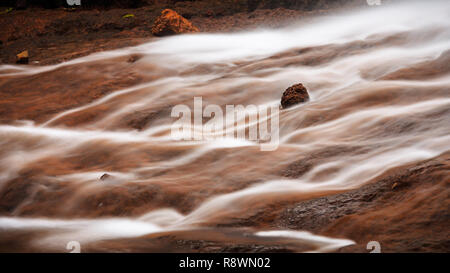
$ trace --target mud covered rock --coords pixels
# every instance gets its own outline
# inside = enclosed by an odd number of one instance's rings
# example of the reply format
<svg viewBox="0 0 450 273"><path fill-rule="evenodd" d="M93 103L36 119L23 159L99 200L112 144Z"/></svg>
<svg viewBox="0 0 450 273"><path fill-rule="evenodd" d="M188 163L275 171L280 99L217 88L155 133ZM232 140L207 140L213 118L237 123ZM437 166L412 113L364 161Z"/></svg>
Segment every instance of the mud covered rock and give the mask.
<svg viewBox="0 0 450 273"><path fill-rule="evenodd" d="M281 101L282 108L287 108L292 106L296 104L305 102L309 100L309 95L306 88L302 85L304 84L299 83L292 86L285 90L285 91L282 96Z"/></svg>
<svg viewBox="0 0 450 273"><path fill-rule="evenodd" d="M170 9L166 9L162 11L162 14L155 21L154 25L152 29L152 34L156 36L164 36L183 33L192 33L199 32L198 28L192 25L192 23L180 15L176 12Z"/></svg>

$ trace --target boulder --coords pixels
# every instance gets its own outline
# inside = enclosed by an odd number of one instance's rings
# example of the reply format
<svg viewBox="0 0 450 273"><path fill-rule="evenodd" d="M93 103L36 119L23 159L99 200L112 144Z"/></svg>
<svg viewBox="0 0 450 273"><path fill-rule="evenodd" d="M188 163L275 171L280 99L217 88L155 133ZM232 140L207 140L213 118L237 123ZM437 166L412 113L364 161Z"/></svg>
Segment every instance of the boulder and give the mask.
<svg viewBox="0 0 450 273"><path fill-rule="evenodd" d="M156 36L163 36L184 33L192 33L199 32L198 28L192 25L192 23L180 15L176 12L170 9L165 9L159 17L155 20L154 25L152 29L152 34Z"/></svg>
<svg viewBox="0 0 450 273"><path fill-rule="evenodd" d="M309 95L306 88L302 85L304 84L299 83L292 86L286 89L283 94L281 100L281 104L284 109L292 106L296 104L305 102L309 100Z"/></svg>
<svg viewBox="0 0 450 273"><path fill-rule="evenodd" d="M16 55L16 63L21 64L28 64L29 60L29 55L27 50L24 51Z"/></svg>

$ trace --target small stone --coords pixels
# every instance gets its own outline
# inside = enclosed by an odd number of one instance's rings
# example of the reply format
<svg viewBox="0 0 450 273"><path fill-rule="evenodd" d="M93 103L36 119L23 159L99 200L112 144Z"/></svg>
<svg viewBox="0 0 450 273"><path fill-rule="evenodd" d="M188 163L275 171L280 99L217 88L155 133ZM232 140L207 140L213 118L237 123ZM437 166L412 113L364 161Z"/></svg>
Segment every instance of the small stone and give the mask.
<svg viewBox="0 0 450 273"><path fill-rule="evenodd" d="M306 88L302 85L304 84L299 83L292 86L285 90L282 96L281 101L282 108L286 109L296 104L305 102L309 100L309 95Z"/></svg>
<svg viewBox="0 0 450 273"><path fill-rule="evenodd" d="M29 60L29 57L28 50L26 50L16 55L16 63L19 64L28 64Z"/></svg>

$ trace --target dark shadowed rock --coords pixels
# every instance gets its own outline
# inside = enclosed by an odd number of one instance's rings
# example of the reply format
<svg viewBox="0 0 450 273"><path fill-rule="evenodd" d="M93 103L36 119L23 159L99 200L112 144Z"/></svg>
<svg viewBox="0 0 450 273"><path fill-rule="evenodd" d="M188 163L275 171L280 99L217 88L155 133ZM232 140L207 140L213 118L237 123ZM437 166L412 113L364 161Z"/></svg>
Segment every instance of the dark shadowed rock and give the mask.
<svg viewBox="0 0 450 273"><path fill-rule="evenodd" d="M306 88L300 83L299 83L288 88L283 94L281 100L281 104L283 108L287 108L292 106L296 104L305 102L309 100L309 95Z"/></svg>
<svg viewBox="0 0 450 273"><path fill-rule="evenodd" d="M152 34L156 36L163 36L184 33L192 33L199 32L198 28L192 25L192 23L180 15L176 12L170 9L166 9L162 11L162 14L155 21L154 25L152 29Z"/></svg>

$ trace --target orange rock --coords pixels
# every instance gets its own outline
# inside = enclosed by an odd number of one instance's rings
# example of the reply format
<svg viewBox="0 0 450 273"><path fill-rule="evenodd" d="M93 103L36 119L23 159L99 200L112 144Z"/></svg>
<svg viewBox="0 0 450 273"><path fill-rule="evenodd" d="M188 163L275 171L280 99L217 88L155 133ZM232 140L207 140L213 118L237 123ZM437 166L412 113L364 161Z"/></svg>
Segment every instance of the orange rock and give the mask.
<svg viewBox="0 0 450 273"><path fill-rule="evenodd" d="M159 17L155 20L154 25L152 29L152 34L156 36L163 36L184 33L192 33L199 32L198 28L192 25L192 23L180 15L176 12L170 9L165 9Z"/></svg>
<svg viewBox="0 0 450 273"><path fill-rule="evenodd" d="M28 64L29 60L29 55L27 50L24 51L16 55L16 63L21 64Z"/></svg>

